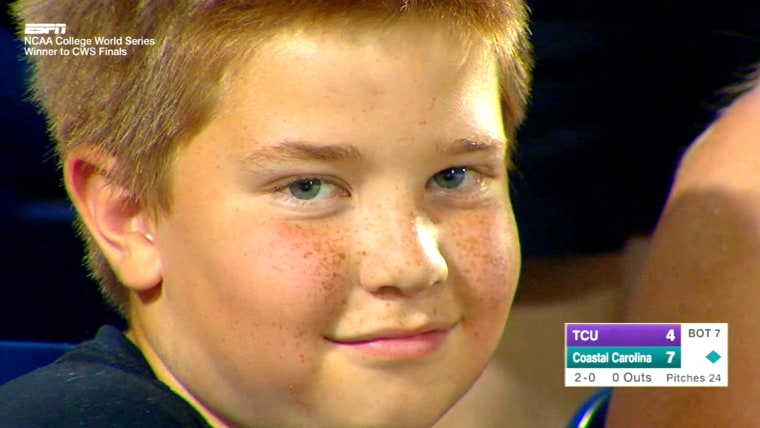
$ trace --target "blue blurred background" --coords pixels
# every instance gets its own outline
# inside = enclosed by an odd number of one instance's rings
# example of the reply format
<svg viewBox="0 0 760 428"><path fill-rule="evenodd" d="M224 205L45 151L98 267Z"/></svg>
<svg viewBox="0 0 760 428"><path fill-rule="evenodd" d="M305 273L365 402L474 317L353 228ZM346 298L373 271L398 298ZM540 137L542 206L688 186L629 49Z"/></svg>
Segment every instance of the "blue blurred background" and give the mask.
<svg viewBox="0 0 760 428"><path fill-rule="evenodd" d="M44 121L34 105L27 101L28 95L25 84L29 73L23 58L22 43L16 39L4 1L0 34L0 143L2 150L0 157L0 339L77 342L91 337L101 323L119 322L118 317L104 305L94 282L87 277L87 272L82 263L83 250L72 226L74 215L67 201Z"/></svg>

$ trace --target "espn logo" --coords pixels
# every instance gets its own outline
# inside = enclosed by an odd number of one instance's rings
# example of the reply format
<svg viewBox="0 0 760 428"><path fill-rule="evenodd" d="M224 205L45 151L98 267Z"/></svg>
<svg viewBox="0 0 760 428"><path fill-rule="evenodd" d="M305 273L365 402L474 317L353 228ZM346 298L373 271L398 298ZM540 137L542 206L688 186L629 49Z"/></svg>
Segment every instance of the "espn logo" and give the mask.
<svg viewBox="0 0 760 428"><path fill-rule="evenodd" d="M48 35L52 33L55 34L66 34L66 24L60 23L43 23L39 24L25 24L25 34L41 34Z"/></svg>

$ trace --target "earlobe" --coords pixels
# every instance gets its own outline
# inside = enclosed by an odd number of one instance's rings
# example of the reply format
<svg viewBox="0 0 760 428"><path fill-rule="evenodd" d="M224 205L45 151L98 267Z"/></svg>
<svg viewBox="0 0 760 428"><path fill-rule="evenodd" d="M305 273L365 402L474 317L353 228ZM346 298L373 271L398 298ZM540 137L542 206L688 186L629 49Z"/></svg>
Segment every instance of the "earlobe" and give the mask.
<svg viewBox="0 0 760 428"><path fill-rule="evenodd" d="M160 284L162 276L160 256L155 240L152 220L148 210L137 201L128 190L111 178L116 166L117 159L100 149L92 146L83 146L75 149L65 157L63 166L65 184L71 198L85 225L123 285L135 291L146 291Z"/></svg>

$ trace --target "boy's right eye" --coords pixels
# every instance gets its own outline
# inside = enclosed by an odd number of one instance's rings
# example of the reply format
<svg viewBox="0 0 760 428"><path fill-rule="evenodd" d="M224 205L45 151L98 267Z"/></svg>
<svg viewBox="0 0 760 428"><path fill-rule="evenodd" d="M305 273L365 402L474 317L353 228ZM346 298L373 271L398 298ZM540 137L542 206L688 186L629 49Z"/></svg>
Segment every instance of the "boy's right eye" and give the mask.
<svg viewBox="0 0 760 428"><path fill-rule="evenodd" d="M276 195L287 203L291 204L300 205L312 203L326 202L332 199L343 197L350 196L349 192L346 189L330 180L316 177L301 177L287 181L274 189Z"/></svg>

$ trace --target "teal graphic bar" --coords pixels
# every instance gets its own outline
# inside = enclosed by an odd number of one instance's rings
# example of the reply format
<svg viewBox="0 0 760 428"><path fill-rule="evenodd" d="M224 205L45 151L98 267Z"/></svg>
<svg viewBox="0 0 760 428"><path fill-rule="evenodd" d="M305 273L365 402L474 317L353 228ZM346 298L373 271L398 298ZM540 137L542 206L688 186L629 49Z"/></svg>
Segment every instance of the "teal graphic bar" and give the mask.
<svg viewBox="0 0 760 428"><path fill-rule="evenodd" d="M566 347L566 360L567 368L681 368L681 347L588 347Z"/></svg>

